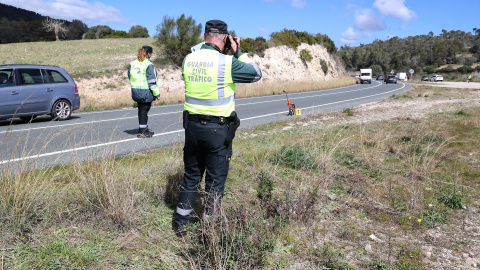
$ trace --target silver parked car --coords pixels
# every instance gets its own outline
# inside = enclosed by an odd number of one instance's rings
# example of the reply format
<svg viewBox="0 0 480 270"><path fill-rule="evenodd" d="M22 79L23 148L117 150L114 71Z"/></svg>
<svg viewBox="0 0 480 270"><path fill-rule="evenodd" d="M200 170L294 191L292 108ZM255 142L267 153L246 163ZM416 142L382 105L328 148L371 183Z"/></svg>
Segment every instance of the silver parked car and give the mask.
<svg viewBox="0 0 480 270"><path fill-rule="evenodd" d="M73 79L64 69L57 66L16 64L14 65L0 65L0 120L14 117L18 117L25 121L29 121L39 115L49 114L54 119L65 120L70 118L72 111L80 108L80 99L77 86Z"/></svg>
<svg viewBox="0 0 480 270"><path fill-rule="evenodd" d="M440 81L444 82L443 81L443 76L441 75L433 75L430 80L431 81L435 82Z"/></svg>

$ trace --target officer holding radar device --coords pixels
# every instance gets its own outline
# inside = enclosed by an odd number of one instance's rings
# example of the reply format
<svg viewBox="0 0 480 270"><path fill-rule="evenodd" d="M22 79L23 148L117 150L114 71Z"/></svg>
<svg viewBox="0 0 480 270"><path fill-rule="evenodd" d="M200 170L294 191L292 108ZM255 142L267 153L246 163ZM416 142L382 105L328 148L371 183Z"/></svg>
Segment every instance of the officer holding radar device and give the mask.
<svg viewBox="0 0 480 270"><path fill-rule="evenodd" d="M213 217L221 201L229 168L229 164L232 154L232 142L236 130L241 123L235 111L235 83L252 83L260 80L262 76L260 69L248 56L240 51L240 38L229 35L226 23L220 20L211 20L206 22L204 36L205 44L201 45L200 49L192 52L185 57L182 67L182 72L185 83L185 97L183 123L185 131L184 162L185 171L180 188L175 217L175 222L177 226L177 234L182 237L185 232L184 228L190 221L196 200L198 187L203 176L205 173L205 191L207 195L203 218ZM234 55L227 55L229 51Z"/></svg>

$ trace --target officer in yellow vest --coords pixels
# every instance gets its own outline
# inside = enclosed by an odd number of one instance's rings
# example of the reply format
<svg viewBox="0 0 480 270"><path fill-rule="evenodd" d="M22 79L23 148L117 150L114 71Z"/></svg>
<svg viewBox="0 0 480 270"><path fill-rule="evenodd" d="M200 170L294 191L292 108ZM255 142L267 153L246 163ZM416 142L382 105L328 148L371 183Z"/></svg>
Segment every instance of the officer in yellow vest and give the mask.
<svg viewBox="0 0 480 270"><path fill-rule="evenodd" d="M157 84L157 73L155 68L150 59L154 50L149 46L144 46L138 50L137 59L131 62L128 72L128 76L131 84L132 99L137 102L138 108L139 129L138 138L151 138L154 134L148 127L148 113L151 107L153 101L160 97L159 88Z"/></svg>
<svg viewBox="0 0 480 270"><path fill-rule="evenodd" d="M184 163L185 171L180 189L175 216L179 236L183 235L183 227L188 224L196 201L198 187L203 176L205 173L205 191L207 195L204 216L215 215L215 209L220 205L229 168L229 164L232 153L232 140L236 129L239 125L240 121L235 112L235 83L252 83L260 80L262 76L260 69L248 56L240 51L240 38L228 35L226 23L220 20L211 20L206 23L204 37L205 42L200 49L189 54L185 57L182 67L183 78L185 82L184 125L185 130ZM233 55L227 55L228 51L232 51Z"/></svg>

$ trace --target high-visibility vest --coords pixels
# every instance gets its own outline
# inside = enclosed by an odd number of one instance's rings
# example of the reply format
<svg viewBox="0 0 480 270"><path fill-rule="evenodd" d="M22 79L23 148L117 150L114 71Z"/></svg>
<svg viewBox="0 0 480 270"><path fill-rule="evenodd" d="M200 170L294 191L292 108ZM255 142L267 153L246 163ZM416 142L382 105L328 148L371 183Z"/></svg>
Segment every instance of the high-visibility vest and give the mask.
<svg viewBox="0 0 480 270"><path fill-rule="evenodd" d="M146 58L145 60L141 61L137 59L130 63L130 82L132 90L135 89L152 91L153 96L158 96L159 94L158 85L156 85L156 71L154 67L155 76L155 81L150 82L155 84L151 89L148 83L150 83L147 79L146 73L149 66L154 64L150 60Z"/></svg>
<svg viewBox="0 0 480 270"><path fill-rule="evenodd" d="M202 49L189 54L185 58L182 67L182 72L185 83L185 99L184 108L191 114L199 114L215 116L221 116L228 117L235 109L235 83L233 83L231 70L232 66L232 56L222 54L215 50Z"/></svg>

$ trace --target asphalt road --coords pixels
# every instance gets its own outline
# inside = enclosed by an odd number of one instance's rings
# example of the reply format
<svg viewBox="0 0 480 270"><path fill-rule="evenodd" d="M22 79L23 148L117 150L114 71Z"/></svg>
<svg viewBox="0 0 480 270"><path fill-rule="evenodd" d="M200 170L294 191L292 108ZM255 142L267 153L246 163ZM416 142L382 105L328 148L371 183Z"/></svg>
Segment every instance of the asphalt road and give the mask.
<svg viewBox="0 0 480 270"><path fill-rule="evenodd" d="M184 131L182 127L182 118L183 104L152 107L149 114L149 128L155 132L153 138L147 139L138 139L136 135L138 128L137 108L85 113L74 113L69 121L51 121L49 116L38 117L31 123L27 124L17 119L11 120L0 120L0 168L4 167L16 168L27 165L33 167L70 163L108 156L114 156L155 149L183 141ZM287 116L288 109L285 95L266 96L240 99L236 99L236 110L241 120L241 129L276 121L295 118L317 113L335 111L358 106L362 104L373 102L410 90L412 85L400 82L396 84L386 84L372 80L372 84L354 85L332 89L288 94L289 100L301 109L301 116Z"/></svg>

